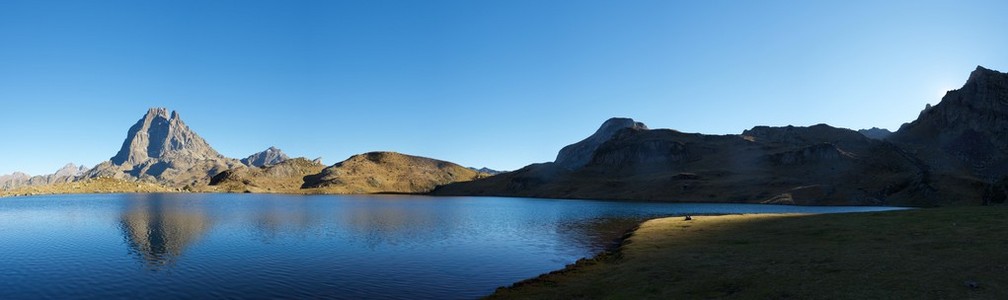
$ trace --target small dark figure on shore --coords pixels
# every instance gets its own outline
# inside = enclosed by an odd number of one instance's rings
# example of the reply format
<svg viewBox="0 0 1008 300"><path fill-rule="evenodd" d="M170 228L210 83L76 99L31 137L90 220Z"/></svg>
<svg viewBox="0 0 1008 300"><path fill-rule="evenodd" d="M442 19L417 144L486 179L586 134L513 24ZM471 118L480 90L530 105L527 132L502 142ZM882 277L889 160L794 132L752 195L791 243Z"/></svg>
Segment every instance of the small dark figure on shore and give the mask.
<svg viewBox="0 0 1008 300"><path fill-rule="evenodd" d="M686 215L684 220L687 221L688 221L692 220L692 217L688 215Z"/></svg>

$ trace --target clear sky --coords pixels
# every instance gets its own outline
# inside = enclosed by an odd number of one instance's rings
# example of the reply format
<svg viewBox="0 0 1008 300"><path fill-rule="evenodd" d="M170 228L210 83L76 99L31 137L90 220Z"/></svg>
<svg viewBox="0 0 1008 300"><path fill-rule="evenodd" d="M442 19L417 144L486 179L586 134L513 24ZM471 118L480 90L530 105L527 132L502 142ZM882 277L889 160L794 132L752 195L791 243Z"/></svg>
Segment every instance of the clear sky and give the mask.
<svg viewBox="0 0 1008 300"><path fill-rule="evenodd" d="M1008 72L1008 1L379 1L4 1L0 8L0 175L19 170L34 174L50 173L69 161L92 165L114 156L131 126L152 106L178 110L185 122L224 155L239 158L275 145L293 156L322 157L327 165L364 151L389 150L447 160L470 166L512 170L530 163L552 161L560 148L590 135L607 117L630 116L654 128L671 128L688 132L735 134L756 125L810 125L822 123L851 128L884 127L892 129L915 118L926 103L937 103L946 90L958 88L977 65Z"/></svg>

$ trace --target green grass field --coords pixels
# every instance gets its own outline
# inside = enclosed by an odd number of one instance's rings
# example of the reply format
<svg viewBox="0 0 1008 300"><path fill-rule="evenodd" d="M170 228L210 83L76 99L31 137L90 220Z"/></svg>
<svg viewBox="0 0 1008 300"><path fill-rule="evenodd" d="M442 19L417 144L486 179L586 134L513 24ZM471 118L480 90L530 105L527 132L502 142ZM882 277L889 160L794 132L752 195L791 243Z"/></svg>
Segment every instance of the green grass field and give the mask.
<svg viewBox="0 0 1008 300"><path fill-rule="evenodd" d="M819 215L747 215L701 216L687 222L681 218L666 218L647 221L615 252L584 260L563 270L500 289L489 298L522 298L562 299L579 298L631 299L700 299L723 298L761 299L1008 299L1008 207L1001 206L936 208L886 212Z"/></svg>

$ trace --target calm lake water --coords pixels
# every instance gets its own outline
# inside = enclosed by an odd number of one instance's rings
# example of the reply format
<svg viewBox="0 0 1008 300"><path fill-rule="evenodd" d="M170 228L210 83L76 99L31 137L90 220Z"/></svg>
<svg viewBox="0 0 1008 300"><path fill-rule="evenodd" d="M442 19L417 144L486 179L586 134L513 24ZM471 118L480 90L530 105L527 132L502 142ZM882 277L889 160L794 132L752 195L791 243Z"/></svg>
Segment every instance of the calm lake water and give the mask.
<svg viewBox="0 0 1008 300"><path fill-rule="evenodd" d="M594 255L612 242L615 228L624 229L645 218L685 214L789 212L818 213L889 210L881 207L813 207L733 204L679 204L475 197L370 196L311 196L232 194L117 194L43 196L0 199L0 299L217 298L475 298L491 293L495 288L560 268L582 257Z"/></svg>

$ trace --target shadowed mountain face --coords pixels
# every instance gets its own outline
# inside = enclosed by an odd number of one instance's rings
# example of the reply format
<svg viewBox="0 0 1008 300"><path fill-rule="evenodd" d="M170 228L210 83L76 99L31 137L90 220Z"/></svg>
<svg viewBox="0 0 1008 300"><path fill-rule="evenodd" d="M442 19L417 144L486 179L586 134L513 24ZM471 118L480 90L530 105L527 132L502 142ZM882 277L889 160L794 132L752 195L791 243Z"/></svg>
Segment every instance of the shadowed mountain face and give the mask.
<svg viewBox="0 0 1008 300"><path fill-rule="evenodd" d="M583 140L574 144L569 145L561 149L558 154L555 163L560 166L569 169L574 169L582 167L590 161L592 154L601 144L610 139L618 132L623 129L628 128L638 130L646 130L647 128L644 124L628 118L611 118L602 124L602 125L594 134Z"/></svg>
<svg viewBox="0 0 1008 300"><path fill-rule="evenodd" d="M1008 74L1003 73L978 66L971 74L962 88L948 92L938 105L925 107L916 121L905 124L888 139L915 152L938 172L958 174L970 174L989 181L995 181L1008 175Z"/></svg>
<svg viewBox="0 0 1008 300"><path fill-rule="evenodd" d="M904 157L898 148L886 143L869 139L854 131L821 125L809 127L756 127L739 135L708 135L684 133L668 129L651 130L626 127L598 146L584 166L570 170L555 163L535 164L516 171L471 182L451 184L438 189L434 194L447 195L489 195L699 202L739 202L805 204L842 204L877 205L908 201L927 186L914 183L920 172L911 159Z"/></svg>
<svg viewBox="0 0 1008 300"><path fill-rule="evenodd" d="M440 195L485 195L683 201L690 202L748 202L805 204L904 205L938 205L942 204L1003 202L1008 192L1008 74L978 67L961 89L949 92L937 106L926 108L917 120L907 124L887 138L882 130L855 131L822 125L807 127L756 127L741 134L721 136L683 133L672 130L647 130L645 126L628 119L611 119L588 139L562 149L555 163L535 164L516 171L470 182L450 184L434 191Z"/></svg>
<svg viewBox="0 0 1008 300"><path fill-rule="evenodd" d="M215 150L202 138L190 129L181 119L177 112L168 113L166 108L152 108L130 129L120 151L108 161L101 163L86 174L86 178L105 177L128 179L136 179L164 184L172 187L195 186L204 184L209 181L210 177L241 163L236 160L224 157Z"/></svg>

